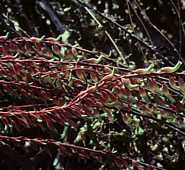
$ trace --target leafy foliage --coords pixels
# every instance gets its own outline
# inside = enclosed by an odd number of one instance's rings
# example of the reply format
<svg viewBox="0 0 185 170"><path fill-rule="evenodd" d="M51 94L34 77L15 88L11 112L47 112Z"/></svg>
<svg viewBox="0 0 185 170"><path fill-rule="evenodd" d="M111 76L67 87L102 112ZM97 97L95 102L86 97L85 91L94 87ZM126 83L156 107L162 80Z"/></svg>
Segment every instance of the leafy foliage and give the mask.
<svg viewBox="0 0 185 170"><path fill-rule="evenodd" d="M62 2L37 0L25 1L17 1L14 5L11 0L0 3L1 10L8 6L7 11L0 15L5 28L1 31L10 31L10 33L0 37L0 149L0 169L51 169L55 170L70 169L109 169L113 170L124 169L179 169L185 165L185 116L184 112L185 104L185 81L183 51L184 35L183 16L184 11L183 2L168 1L166 9L165 2L125 1L81 1L75 0ZM156 14L164 8L163 18L153 19L153 13L156 9ZM167 27L172 23L165 18L172 15L177 28ZM27 8L26 2L30 4L30 9ZM57 38L53 37L60 32ZM8 19L6 12L10 15ZM38 19L29 21L34 18Z"/></svg>

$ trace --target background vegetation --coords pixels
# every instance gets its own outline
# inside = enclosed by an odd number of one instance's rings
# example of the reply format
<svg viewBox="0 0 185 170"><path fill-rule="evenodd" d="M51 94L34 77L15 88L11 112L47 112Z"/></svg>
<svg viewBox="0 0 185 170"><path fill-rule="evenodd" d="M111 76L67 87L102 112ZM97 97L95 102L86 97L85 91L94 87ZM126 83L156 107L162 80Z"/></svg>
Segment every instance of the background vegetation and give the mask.
<svg viewBox="0 0 185 170"><path fill-rule="evenodd" d="M2 0L0 6L0 56L0 169L7 170L74 170L93 170L150 169L168 169L172 170L185 168L185 76L184 72L185 40L184 24L185 20L185 2L181 0L82 0Z"/></svg>

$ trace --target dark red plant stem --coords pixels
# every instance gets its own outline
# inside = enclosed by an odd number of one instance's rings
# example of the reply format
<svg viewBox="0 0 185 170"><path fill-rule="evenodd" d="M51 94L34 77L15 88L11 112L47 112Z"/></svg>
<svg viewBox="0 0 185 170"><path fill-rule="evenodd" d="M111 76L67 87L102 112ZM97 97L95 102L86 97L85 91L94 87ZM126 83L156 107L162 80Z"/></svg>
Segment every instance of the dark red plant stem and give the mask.
<svg viewBox="0 0 185 170"><path fill-rule="evenodd" d="M54 145L60 148L61 152L64 152L64 154L67 154L65 151L65 149L70 149L78 153L89 154L93 157L95 158L99 158L96 160L101 162L101 158L106 159L107 157L111 157L114 161L118 161L122 163L120 164L125 164L125 160L127 163L131 163L131 166L133 162L139 165L143 165L142 166L154 169L165 170L164 168L161 168L139 161L133 159L125 156L120 156L113 153L104 151L91 149L74 145L72 144L63 143L56 141L52 139L44 139L36 138L32 139L25 137L22 136L18 137L14 137L4 136L0 135L1 142L2 141L9 143L9 142L13 143L17 143L25 141L25 142L28 141L35 142L36 144L45 146L48 145ZM70 150L66 151L69 152L69 151Z"/></svg>

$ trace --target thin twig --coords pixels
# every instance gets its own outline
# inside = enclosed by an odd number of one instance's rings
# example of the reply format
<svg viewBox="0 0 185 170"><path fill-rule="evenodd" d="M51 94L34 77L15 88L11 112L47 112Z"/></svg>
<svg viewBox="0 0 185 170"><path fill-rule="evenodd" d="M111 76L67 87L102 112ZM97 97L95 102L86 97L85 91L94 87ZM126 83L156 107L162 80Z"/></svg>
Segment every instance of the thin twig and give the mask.
<svg viewBox="0 0 185 170"><path fill-rule="evenodd" d="M106 35L109 39L113 45L119 55L122 59L123 60L123 64L126 64L126 61L122 53L119 48L116 44L115 42L108 31L106 29L105 32ZM92 12L91 10L90 10L86 7L83 8L90 14L90 15L98 25L98 27L103 28L103 26L98 20Z"/></svg>
<svg viewBox="0 0 185 170"><path fill-rule="evenodd" d="M18 143L24 141L31 141L37 143L35 144L44 145L54 145L58 147L63 153L63 150L65 155L65 148L67 149L66 151L69 152L68 148L69 149L71 149L71 151L79 153L87 154L91 153L92 158L94 153L97 160L98 161L102 163L101 159L98 160L97 157L101 157L104 159L108 157L109 157L116 161L116 160L120 162L121 164L124 163L125 165L125 161L127 161L131 163L134 162L137 164L142 165L142 166L154 169L163 170L167 170L163 168L162 168L152 165L136 160L133 159L126 156L123 156L109 152L106 151L96 150L84 147L78 146L72 144L64 143L59 142L53 139L43 139L33 138L33 139L22 136L18 137L12 137L0 135L0 139L5 142L7 142Z"/></svg>
<svg viewBox="0 0 185 170"><path fill-rule="evenodd" d="M180 60L181 59L185 64L185 62L181 56L179 52L175 46L168 38L168 37L163 34L157 27L157 26L152 23L150 19L145 12L145 14L142 14L142 12L140 13L143 15L143 19L153 28L159 33L164 40L168 42L168 43L171 47L174 52L176 53ZM137 5L139 8L138 2ZM141 8L140 9L141 11Z"/></svg>
<svg viewBox="0 0 185 170"><path fill-rule="evenodd" d="M81 5L83 7L87 7L92 10L96 12L94 13L96 13L105 19L110 22L117 27L122 30L126 33L131 37L137 41L141 44L146 48L155 54L161 55L160 54L153 46L152 46L148 44L144 41L139 38L134 34L129 31L123 26L118 23L112 19L106 16L97 10L95 9L91 6L84 3L79 0L74 0L72 1L77 1L79 5Z"/></svg>
<svg viewBox="0 0 185 170"><path fill-rule="evenodd" d="M136 17L137 17L143 28L151 44L152 46L153 44L152 39L149 32L148 31L144 24L144 23L140 17L135 9L132 5L130 1L128 0L128 2L130 5L130 6L134 13ZM136 1L133 2L138 3Z"/></svg>

